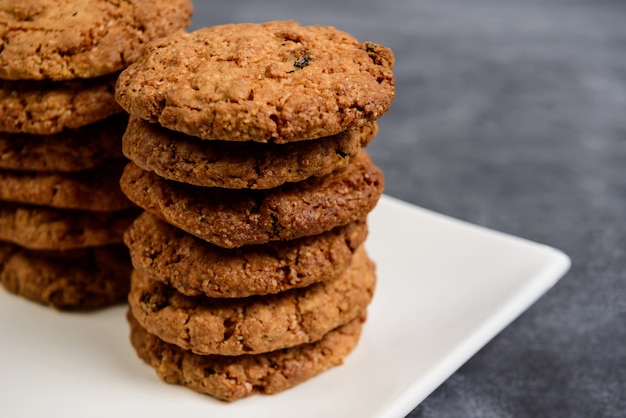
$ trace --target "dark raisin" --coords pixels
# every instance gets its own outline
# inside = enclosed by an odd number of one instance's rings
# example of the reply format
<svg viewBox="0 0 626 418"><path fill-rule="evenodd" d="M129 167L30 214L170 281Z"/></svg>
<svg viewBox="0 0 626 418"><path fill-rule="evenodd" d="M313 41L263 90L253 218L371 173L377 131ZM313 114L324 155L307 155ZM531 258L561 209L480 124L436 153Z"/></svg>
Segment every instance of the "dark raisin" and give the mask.
<svg viewBox="0 0 626 418"><path fill-rule="evenodd" d="M311 60L309 55L307 54L294 62L293 66L297 69L301 69L307 66Z"/></svg>

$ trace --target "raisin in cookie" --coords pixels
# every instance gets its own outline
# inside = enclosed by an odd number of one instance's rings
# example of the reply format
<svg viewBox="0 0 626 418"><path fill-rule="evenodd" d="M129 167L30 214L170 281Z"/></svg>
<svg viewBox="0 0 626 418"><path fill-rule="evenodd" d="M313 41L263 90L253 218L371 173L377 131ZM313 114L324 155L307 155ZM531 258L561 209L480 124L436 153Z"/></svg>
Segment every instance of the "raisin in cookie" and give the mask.
<svg viewBox="0 0 626 418"><path fill-rule="evenodd" d="M200 29L192 33L178 32L150 43L137 61L121 73L116 90L117 101L131 114L173 130L206 139L284 143L333 135L381 117L389 108L395 93L395 84L392 69L395 57L389 48L369 42L360 43L350 35L333 27L303 26L291 20L258 24L232 24Z"/></svg>

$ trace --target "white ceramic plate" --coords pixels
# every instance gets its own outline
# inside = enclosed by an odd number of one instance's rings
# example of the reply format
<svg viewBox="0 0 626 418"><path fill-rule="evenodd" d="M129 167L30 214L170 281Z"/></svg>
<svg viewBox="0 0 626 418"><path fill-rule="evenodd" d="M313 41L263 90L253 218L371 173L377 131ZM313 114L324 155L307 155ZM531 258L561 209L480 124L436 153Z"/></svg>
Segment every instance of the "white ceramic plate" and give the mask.
<svg viewBox="0 0 626 418"><path fill-rule="evenodd" d="M378 285L360 343L344 364L278 395L253 397L228 404L158 380L153 370L138 359L129 343L124 306L89 314L61 313L31 303L0 290L0 410L5 417L182 417L316 417L403 417L485 344L535 301L566 272L570 264L568 257L556 249L458 221L384 196L369 219L370 231L367 248L378 266Z"/></svg>

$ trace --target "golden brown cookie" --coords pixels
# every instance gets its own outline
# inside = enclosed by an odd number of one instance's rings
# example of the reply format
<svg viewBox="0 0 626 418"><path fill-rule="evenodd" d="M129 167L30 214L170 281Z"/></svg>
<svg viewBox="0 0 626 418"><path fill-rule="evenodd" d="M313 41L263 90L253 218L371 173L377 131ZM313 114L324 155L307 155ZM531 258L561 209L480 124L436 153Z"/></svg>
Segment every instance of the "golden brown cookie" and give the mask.
<svg viewBox="0 0 626 418"><path fill-rule="evenodd" d="M119 187L119 179L127 160L111 160L93 169L71 173L0 170L0 200L27 204L69 209L111 212L129 208L134 206L126 197Z"/></svg>
<svg viewBox="0 0 626 418"><path fill-rule="evenodd" d="M118 71L124 68L137 57L142 46L148 41L188 26L193 9L190 0L162 0L158 1L142 0L111 1L105 0L68 0L60 1L42 0L1 0L0 5L0 78L13 80L22 79L57 79L90 78Z"/></svg>
<svg viewBox="0 0 626 418"><path fill-rule="evenodd" d="M395 57L389 48L369 42L359 43L353 36L332 27L304 26L292 21L279 21L260 24L232 24L200 29L190 33L178 32L150 43L136 62L121 73L116 90L116 99L129 113L167 128L206 139L284 143L333 135L379 118L388 110L395 93L395 85L392 69Z"/></svg>
<svg viewBox="0 0 626 418"><path fill-rule="evenodd" d="M0 241L0 282L9 291L32 301L62 310L81 310L98 309L125 301L128 292L132 268L127 251L123 245L117 245L69 251L37 251L24 249L12 244Z"/></svg>
<svg viewBox="0 0 626 418"><path fill-rule="evenodd" d="M312 177L302 182L286 184L275 189L263 190L241 190L199 187L165 180L154 174L141 169L132 162L127 165L121 180L122 189L134 203L174 225L204 240L225 248L236 248L244 245L261 244L271 241L288 240L319 234L348 223L364 219L375 206L383 191L384 181L382 173L372 162L365 152L361 151L347 167L323 177Z"/></svg>
<svg viewBox="0 0 626 418"><path fill-rule="evenodd" d="M156 124L147 122L132 116L123 140L124 154L145 170L154 172L160 176L172 180L207 187L266 189L276 187L284 183L302 181L309 177L326 175L335 170L346 166L362 147L365 147L376 134L377 126L374 122L329 137L289 144L234 143L230 141L202 141L197 138L163 128Z"/></svg>
<svg viewBox="0 0 626 418"><path fill-rule="evenodd" d="M198 355L182 349L175 345L164 342L141 327L129 312L127 317L130 324L130 340L138 356L154 369L159 378L168 383L182 385L197 392L210 395L223 401L233 401L256 394L275 394L295 386L332 367L340 365L359 342L364 317L359 317L327 334L319 341L273 352L253 355L232 356Z"/></svg>
<svg viewBox="0 0 626 418"><path fill-rule="evenodd" d="M58 134L46 135L6 133L0 131L0 169L35 171L47 171L70 172L86 170L97 166L110 159L122 158L121 140L127 125L128 117L124 112L104 120L76 129L66 130Z"/></svg>
<svg viewBox="0 0 626 418"><path fill-rule="evenodd" d="M24 248L44 250L65 250L122 243L124 232L138 214L135 208L122 211L112 212L94 212L59 209L21 205L0 201L0 240L17 244Z"/></svg>
<svg viewBox="0 0 626 418"><path fill-rule="evenodd" d="M146 330L163 340L198 354L236 355L261 353L316 341L332 329L345 324L366 311L373 295L376 280L374 263L368 258L362 247L355 254L349 268L335 279L288 291L279 294L233 299L184 296L173 288L151 278L136 269L131 276L131 288L128 299L133 315Z"/></svg>
<svg viewBox="0 0 626 418"><path fill-rule="evenodd" d="M76 129L104 119L122 111L115 101L114 92L117 73L93 79L73 80L54 82L46 80L42 81L12 81L0 80L0 131L11 133L26 133L47 135L59 133L65 129Z"/></svg>
<svg viewBox="0 0 626 418"><path fill-rule="evenodd" d="M215 298L226 297L230 298L279 293L294 288L304 287L317 282L335 278L347 268L356 249L364 242L367 235L367 225L363 222L351 223L319 235L295 240L243 247L236 249L224 249L205 242L171 225L144 211L125 233L124 240L130 251L134 267L155 279L173 287L183 294L190 296L204 295Z"/></svg>

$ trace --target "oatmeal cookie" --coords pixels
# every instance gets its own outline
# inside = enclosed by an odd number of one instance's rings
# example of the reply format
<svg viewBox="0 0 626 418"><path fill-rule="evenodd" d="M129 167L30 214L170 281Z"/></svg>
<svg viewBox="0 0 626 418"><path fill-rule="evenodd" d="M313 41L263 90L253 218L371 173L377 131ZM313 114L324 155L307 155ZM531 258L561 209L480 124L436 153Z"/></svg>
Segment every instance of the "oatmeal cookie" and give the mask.
<svg viewBox="0 0 626 418"><path fill-rule="evenodd" d="M214 298L226 297L233 298L279 293L290 289L304 287L317 282L334 279L348 267L354 252L365 240L367 235L367 226L365 222L355 222L316 236L232 249L225 249L205 242L171 225L144 211L125 233L124 240L130 251L134 267L155 279L172 286L178 291L189 296L203 295Z"/></svg>
<svg viewBox="0 0 626 418"><path fill-rule="evenodd" d="M365 147L376 134L377 126L374 122L329 137L289 144L263 144L254 142L236 143L229 141L202 141L197 138L163 128L156 124L147 122L131 116L128 128L123 138L123 149L125 155L143 169L154 172L160 176L172 180L207 187L267 189L276 187L284 183L302 181L309 177L326 175L335 170L346 166L362 147Z"/></svg>
<svg viewBox="0 0 626 418"><path fill-rule="evenodd" d="M85 170L93 168L110 159L122 158L121 139L126 129L128 118L124 112L103 120L77 129L67 130L57 134L45 135L10 133L0 132L0 169L32 171L43 171L72 172Z"/></svg>
<svg viewBox="0 0 626 418"><path fill-rule="evenodd" d="M93 79L79 79L55 82L47 80L41 81L12 81L0 80L0 131L11 133L26 133L44 135L60 133L65 129L76 129L104 119L123 111L115 101L114 92L117 73Z"/></svg>
<svg viewBox="0 0 626 418"><path fill-rule="evenodd" d="M0 267L0 281L7 290L29 300L61 310L85 310L98 309L125 301L129 289L130 275L132 269L127 250L121 245L116 245L68 251L44 251L28 250L15 245L0 241L0 251L3 255Z"/></svg>
<svg viewBox="0 0 626 418"><path fill-rule="evenodd" d="M212 188L204 188L166 180L152 173L143 170L132 162L128 164L121 178L122 189L134 203L170 223L204 240L225 248L232 248L281 240L288 240L319 234L354 221L363 220L375 206L382 193L384 185L383 175L363 150L346 167L323 177L313 177L298 183L290 183L270 190L243 190Z"/></svg>
<svg viewBox="0 0 626 418"><path fill-rule="evenodd" d="M119 185L119 179L127 160L112 160L93 169L77 172L66 173L60 172L45 172L0 170L0 200L48 207L106 212L117 211L135 206L126 198Z"/></svg>
<svg viewBox="0 0 626 418"><path fill-rule="evenodd" d="M0 202L0 240L11 242L30 249L53 250L64 250L123 243L123 233L137 216L136 208L113 212L101 212L81 211L21 205L5 202Z"/></svg>
<svg viewBox="0 0 626 418"><path fill-rule="evenodd" d="M173 288L151 278L136 269L131 276L131 288L128 299L133 315L146 330L165 341L200 354L236 355L261 353L317 341L333 328L345 324L366 311L373 295L376 280L374 263L369 259L364 249L360 248L355 254L349 268L336 279L277 294L233 299L197 297L184 296Z"/></svg>
<svg viewBox="0 0 626 418"><path fill-rule="evenodd" d="M256 394L275 394L295 386L315 376L332 367L341 365L343 361L357 345L360 337L364 317L358 317L347 324L331 331L318 341L268 353L236 356L198 355L172 344L167 343L143 329L129 312L127 316L130 326L130 340L139 358L155 369L157 376L165 382L182 385L202 394L206 394L225 401L233 401Z"/></svg>
<svg viewBox="0 0 626 418"><path fill-rule="evenodd" d="M119 71L136 59L142 46L149 41L188 26L193 9L190 0L161 0L156 2L148 0L90 0L66 0L62 1L42 0L0 0L0 78L12 80L23 79L45 79L64 80L78 78L91 78Z"/></svg>
<svg viewBox="0 0 626 418"><path fill-rule="evenodd" d="M395 83L392 71L394 57L390 48L370 42L359 43L354 37L333 27L303 26L293 21L277 21L260 24L243 23L216 26L187 33L180 31L150 43L137 60L121 73L116 90L116 99L129 113L167 128L205 139L283 143L329 136L380 118L389 108L395 93Z"/></svg>

